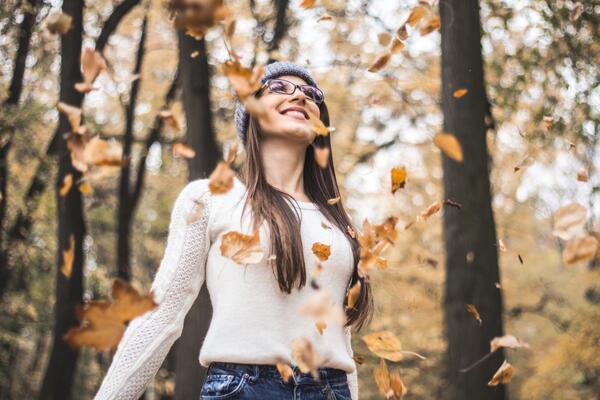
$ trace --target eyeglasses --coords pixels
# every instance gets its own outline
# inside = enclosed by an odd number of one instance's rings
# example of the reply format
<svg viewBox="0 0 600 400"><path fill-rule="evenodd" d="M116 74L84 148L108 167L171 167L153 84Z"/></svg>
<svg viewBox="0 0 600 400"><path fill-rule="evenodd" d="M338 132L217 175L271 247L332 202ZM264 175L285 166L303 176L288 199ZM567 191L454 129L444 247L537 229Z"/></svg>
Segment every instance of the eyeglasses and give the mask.
<svg viewBox="0 0 600 400"><path fill-rule="evenodd" d="M255 93L256 95L260 94L265 87L268 87L270 92L292 95L297 88L310 100L317 104L321 104L324 100L324 94L319 88L309 85L298 85L283 79L268 79Z"/></svg>

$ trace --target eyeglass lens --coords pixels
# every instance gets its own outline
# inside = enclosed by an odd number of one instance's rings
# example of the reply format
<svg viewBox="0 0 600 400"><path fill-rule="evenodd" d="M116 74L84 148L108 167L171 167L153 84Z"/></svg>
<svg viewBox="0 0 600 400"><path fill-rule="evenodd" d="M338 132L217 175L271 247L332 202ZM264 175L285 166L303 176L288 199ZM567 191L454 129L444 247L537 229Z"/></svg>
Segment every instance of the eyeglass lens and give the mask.
<svg viewBox="0 0 600 400"><path fill-rule="evenodd" d="M272 80L269 85L270 90L276 92L286 94L291 94L295 91L295 86L293 83L283 80ZM322 92L318 89L312 86L308 85L298 85L298 87L308 98L317 103L323 102L323 97Z"/></svg>

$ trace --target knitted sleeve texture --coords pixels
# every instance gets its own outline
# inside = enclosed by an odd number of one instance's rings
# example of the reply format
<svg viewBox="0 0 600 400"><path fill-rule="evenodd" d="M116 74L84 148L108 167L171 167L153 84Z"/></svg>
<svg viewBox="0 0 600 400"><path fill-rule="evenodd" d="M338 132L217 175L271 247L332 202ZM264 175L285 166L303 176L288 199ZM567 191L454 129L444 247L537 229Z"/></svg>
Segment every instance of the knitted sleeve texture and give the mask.
<svg viewBox="0 0 600 400"><path fill-rule="evenodd" d="M153 282L151 290L158 305L155 309L140 316L131 321L125 331L105 377L94 400L137 400L143 393L155 375L176 339L180 337L183 329L184 318L195 300L205 279L205 264L210 245L209 230L209 220L212 198L208 189L207 180L196 180L187 184L178 195L172 210L169 224L166 248Z"/></svg>

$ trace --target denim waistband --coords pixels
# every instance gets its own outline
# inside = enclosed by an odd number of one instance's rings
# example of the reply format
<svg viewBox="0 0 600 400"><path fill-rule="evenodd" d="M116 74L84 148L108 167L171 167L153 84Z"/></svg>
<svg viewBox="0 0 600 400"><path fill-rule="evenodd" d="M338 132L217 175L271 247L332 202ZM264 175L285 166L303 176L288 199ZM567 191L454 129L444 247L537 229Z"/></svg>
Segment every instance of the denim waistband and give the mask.
<svg viewBox="0 0 600 400"><path fill-rule="evenodd" d="M221 370L225 372L234 370L240 373L245 373L257 380L258 376L265 377L282 378L280 373L275 365L271 364L254 364L225 362L210 362L208 369L208 374L217 372L217 370ZM327 382L331 384L345 382L347 378L347 373L342 369L327 367L318 368L319 376L319 381L323 382ZM288 383L293 381L297 384L306 384L315 383L315 380L309 371L308 373L301 372L298 366L291 366L294 376L289 378Z"/></svg>

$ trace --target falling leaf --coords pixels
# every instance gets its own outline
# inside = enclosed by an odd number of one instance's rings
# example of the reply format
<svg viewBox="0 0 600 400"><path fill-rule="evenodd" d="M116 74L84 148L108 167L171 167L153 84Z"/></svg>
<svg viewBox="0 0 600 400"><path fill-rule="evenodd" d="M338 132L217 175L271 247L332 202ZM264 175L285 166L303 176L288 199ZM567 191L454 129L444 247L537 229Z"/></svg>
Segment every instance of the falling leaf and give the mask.
<svg viewBox="0 0 600 400"><path fill-rule="evenodd" d="M341 326L346 322L346 317L343 309L332 297L330 292L325 288L312 293L307 300L302 303L298 309L298 314L311 319L316 322L325 322L334 325Z"/></svg>
<svg viewBox="0 0 600 400"><path fill-rule="evenodd" d="M299 6L302 8L307 9L314 8L316 5L316 0L302 0L302 1Z"/></svg>
<svg viewBox="0 0 600 400"><path fill-rule="evenodd" d="M340 201L341 197L342 196L337 196L339 197L332 198L327 200L327 203L330 205L334 205L338 203Z"/></svg>
<svg viewBox="0 0 600 400"><path fill-rule="evenodd" d="M59 102L57 107L58 111L66 115L68 120L71 127L72 132L81 132L81 120L82 112L81 108L75 107L65 103Z"/></svg>
<svg viewBox="0 0 600 400"><path fill-rule="evenodd" d="M70 15L60 12L52 12L45 20L46 25L46 29L52 34L64 35L66 33L71 29L72 23L72 18Z"/></svg>
<svg viewBox="0 0 600 400"><path fill-rule="evenodd" d="M381 332L376 332L363 336L362 339L366 344L369 350L378 356L394 362L400 361L402 358L402 348L401 343L397 337L391 331L379 331Z"/></svg>
<svg viewBox="0 0 600 400"><path fill-rule="evenodd" d="M468 93L468 89L464 88L461 88L454 91L453 96L456 98L460 98L467 94Z"/></svg>
<svg viewBox="0 0 600 400"><path fill-rule="evenodd" d="M122 148L116 141L110 142L103 140L98 136L95 136L85 144L82 154L84 163L95 166L121 166L123 159Z"/></svg>
<svg viewBox="0 0 600 400"><path fill-rule="evenodd" d="M315 326L317 330L320 334L321 335L323 335L324 330L326 329L327 325L325 322L319 321L315 323Z"/></svg>
<svg viewBox="0 0 600 400"><path fill-rule="evenodd" d="M226 6L222 5L222 1L185 1L169 0L168 3L171 18L174 20L175 26L184 30L186 34L197 40L202 40L210 28L223 21L229 16L230 12Z"/></svg>
<svg viewBox="0 0 600 400"><path fill-rule="evenodd" d="M472 304L466 304L466 308L469 313L470 314L478 321L480 326L481 326L482 322L482 320L476 307Z"/></svg>
<svg viewBox="0 0 600 400"><path fill-rule="evenodd" d="M406 24L413 27L425 16L426 12L426 6L422 5L418 5L412 9L407 19Z"/></svg>
<svg viewBox="0 0 600 400"><path fill-rule="evenodd" d="M503 239L498 239L498 246L501 252L506 252L507 250L507 249L503 241L501 240Z"/></svg>
<svg viewBox="0 0 600 400"><path fill-rule="evenodd" d="M435 201L424 210L422 211L418 217L418 220L425 220L431 216L437 213L441 208L442 203L439 201Z"/></svg>
<svg viewBox="0 0 600 400"><path fill-rule="evenodd" d="M348 298L346 308L348 309L352 309L356 303L360 295L361 289L361 284L360 280L357 280L355 284L351 286L351 287L348 291Z"/></svg>
<svg viewBox="0 0 600 400"><path fill-rule="evenodd" d="M317 22L328 20L332 20L332 16L326 13L322 15L317 19Z"/></svg>
<svg viewBox="0 0 600 400"><path fill-rule="evenodd" d="M402 24L396 31L396 37L400 40L406 40L408 36L407 30L406 28L406 24Z"/></svg>
<svg viewBox="0 0 600 400"><path fill-rule="evenodd" d="M500 367L489 382L488 381L488 386L496 386L501 383L506 384L510 382L513 373L513 369L511 363L510 365L505 359L503 363Z"/></svg>
<svg viewBox="0 0 600 400"><path fill-rule="evenodd" d="M314 132L318 135L323 136L328 136L330 132L336 131L334 127L326 127L319 117L314 113L310 110L306 109L308 110L306 110L309 116L309 119L312 124L312 128Z"/></svg>
<svg viewBox="0 0 600 400"><path fill-rule="evenodd" d="M356 353L354 353L352 358L357 364L362 365L365 361L365 360L364 356L360 355Z"/></svg>
<svg viewBox="0 0 600 400"><path fill-rule="evenodd" d="M319 354L317 353L312 344L306 337L299 337L291 340L292 352L292 357L302 373L311 373L314 379L318 380L319 378L318 368L320 367L321 361Z"/></svg>
<svg viewBox="0 0 600 400"><path fill-rule="evenodd" d="M189 159L193 159L195 156L196 152L190 147L183 143L175 143L172 147L172 155L175 157L183 157Z"/></svg>
<svg viewBox="0 0 600 400"><path fill-rule="evenodd" d="M190 55L191 58L197 58L200 54L200 52L198 51L193 51Z"/></svg>
<svg viewBox="0 0 600 400"><path fill-rule="evenodd" d="M581 182L588 182L589 177L587 171L583 169L577 172L577 180Z"/></svg>
<svg viewBox="0 0 600 400"><path fill-rule="evenodd" d="M235 174L231 169L228 163L222 160L211 174L209 178L209 189L211 193L216 194L223 194L228 192L233 186L233 181Z"/></svg>
<svg viewBox="0 0 600 400"><path fill-rule="evenodd" d="M115 351L125 329L125 323L155 308L157 305L153 299L153 295L141 295L126 282L119 279L114 279L111 291L113 301L101 300L95 300L90 302L83 307L77 306L76 315L82 323L80 327L71 328L62 338L73 348L85 346L94 348L101 351L106 350Z"/></svg>
<svg viewBox="0 0 600 400"><path fill-rule="evenodd" d="M239 264L256 264L260 262L264 256L264 252L260 244L259 230L255 230L252 235L248 235L234 231L227 232L222 237L222 241L220 247L221 255L230 259Z"/></svg>
<svg viewBox="0 0 600 400"><path fill-rule="evenodd" d="M392 39L392 37L389 33L385 32L382 32L377 35L378 41L378 42L381 46L385 46L389 45Z"/></svg>
<svg viewBox="0 0 600 400"><path fill-rule="evenodd" d="M378 72L386 66L390 60L391 56L392 53L388 51L377 59L368 69L368 71L374 73Z"/></svg>
<svg viewBox="0 0 600 400"><path fill-rule="evenodd" d="M513 349L522 348L530 348L529 344L520 340L512 335L505 335L501 337L495 337L491 340L490 345L490 352L492 353L501 348L509 348Z"/></svg>
<svg viewBox="0 0 600 400"><path fill-rule="evenodd" d="M167 125L173 128L178 131L181 130L181 126L179 122L171 110L168 110L164 109L166 110L161 110L158 115L160 118L164 120Z"/></svg>
<svg viewBox="0 0 600 400"><path fill-rule="evenodd" d="M73 234L70 234L69 239L69 247L67 250L63 250L63 264L61 268L61 272L66 278L70 278L72 272L72 268L74 259L75 243L75 239Z"/></svg>
<svg viewBox="0 0 600 400"><path fill-rule="evenodd" d="M313 146L314 150L314 154L315 160L317 164L320 167L324 169L328 166L328 163L330 151L328 147Z"/></svg>
<svg viewBox="0 0 600 400"><path fill-rule="evenodd" d="M238 150L240 141L238 140L240 139L236 139L231 145L228 150L226 155L225 162L229 164L230 165L234 162L237 155Z"/></svg>
<svg viewBox="0 0 600 400"><path fill-rule="evenodd" d="M293 370L288 364L281 362L277 362L276 365L277 369L279 372L284 381L284 382L288 383L289 378L293 376Z"/></svg>
<svg viewBox="0 0 600 400"><path fill-rule="evenodd" d="M419 32L421 36L424 36L439 29L441 25L441 21L439 16L435 16L431 18L420 28Z"/></svg>
<svg viewBox="0 0 600 400"><path fill-rule="evenodd" d="M228 77L229 81L233 87L240 99L244 99L261 87L260 79L264 72L264 67L256 67L253 69L244 68L237 60L227 60L222 66L223 73Z"/></svg>
<svg viewBox="0 0 600 400"><path fill-rule="evenodd" d="M463 162L463 154L461 146L459 142L453 134L447 133L437 133L434 137L434 142L435 146L439 148L447 156L452 159L459 162Z"/></svg>
<svg viewBox="0 0 600 400"><path fill-rule="evenodd" d="M62 185L59 191L60 198L61 197L65 197L68 193L72 186L73 182L73 178L72 174L67 174L63 179Z"/></svg>
<svg viewBox="0 0 600 400"><path fill-rule="evenodd" d="M84 82L78 83L75 84L75 89L83 94L93 90L93 84L98 76L106 67L106 63L104 58L101 53L90 48L85 48L81 55L81 66Z"/></svg>
<svg viewBox="0 0 600 400"><path fill-rule="evenodd" d="M496 288L501 289L501 284L498 282L496 282L495 285Z"/></svg>
<svg viewBox="0 0 600 400"><path fill-rule="evenodd" d="M326 244L315 242L312 246L312 253L322 261L326 261L329 257L331 253L330 246Z"/></svg>
<svg viewBox="0 0 600 400"><path fill-rule="evenodd" d="M405 44L399 39L396 37L394 37L390 46L390 51L392 54L396 54L400 51L405 48Z"/></svg>
<svg viewBox="0 0 600 400"><path fill-rule="evenodd" d="M524 262L522 257L519 253L518 256L518 258L519 262L523 265Z"/></svg>
<svg viewBox="0 0 600 400"><path fill-rule="evenodd" d="M569 240L576 236L580 235L584 232L584 228L587 217L587 209L579 203L573 202L575 203L570 203L559 208L553 215L554 223L552 234L564 240Z"/></svg>
<svg viewBox="0 0 600 400"><path fill-rule="evenodd" d="M321 222L321 226L325 229L332 229L331 226L330 226L324 222Z"/></svg>
<svg viewBox="0 0 600 400"><path fill-rule="evenodd" d="M598 246L598 240L593 236L589 235L584 237L578 237L570 239L567 243L563 251L563 260L568 266L580 262L585 262L593 260L597 252Z"/></svg>
<svg viewBox="0 0 600 400"><path fill-rule="evenodd" d="M584 10L583 4L581 2L577 2L572 9L569 14L569 20L573 22L579 19L582 14Z"/></svg>
<svg viewBox="0 0 600 400"><path fill-rule="evenodd" d="M88 181L84 182L79 185L78 184L78 189L83 195L87 195L91 194L93 190L92 189L92 188Z"/></svg>
<svg viewBox="0 0 600 400"><path fill-rule="evenodd" d="M392 194L396 193L397 190L403 188L405 183L406 183L406 168L404 167L394 167L390 172L390 173L392 180Z"/></svg>
<svg viewBox="0 0 600 400"><path fill-rule="evenodd" d="M514 172L516 172L527 167L532 165L534 161L533 157L531 157L528 153L514 168Z"/></svg>
<svg viewBox="0 0 600 400"><path fill-rule="evenodd" d="M407 392L406 387L402 381L398 372L396 371L392 373L389 372L387 365L384 359L380 357L380 362L378 367L373 372L374 379L379 390L383 395L385 399L401 400Z"/></svg>

